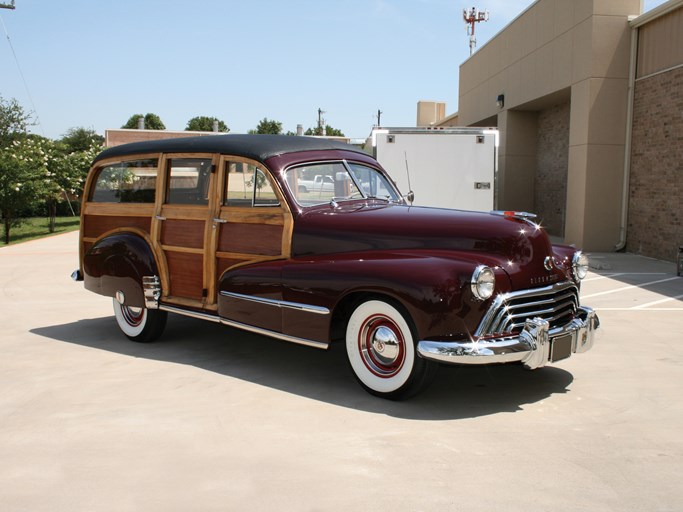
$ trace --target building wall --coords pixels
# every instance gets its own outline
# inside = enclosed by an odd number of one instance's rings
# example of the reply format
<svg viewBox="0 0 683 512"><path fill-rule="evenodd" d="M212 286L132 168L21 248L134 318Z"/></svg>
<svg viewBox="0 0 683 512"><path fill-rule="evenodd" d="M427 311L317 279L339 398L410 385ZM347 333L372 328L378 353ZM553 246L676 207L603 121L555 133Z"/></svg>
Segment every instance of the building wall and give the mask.
<svg viewBox="0 0 683 512"><path fill-rule="evenodd" d="M545 170L537 169L545 157L537 153L539 146L529 141L537 135L538 125L529 119L530 112L539 120L539 114L562 104L569 104L569 134L566 152L561 154L567 169L564 232L565 240L589 250L612 250L620 240L629 76L630 38L629 16L640 14L640 0L538 0L460 67L459 122L464 126L495 123L500 131L498 207L505 209L530 209L535 207L543 191L534 190L538 171L542 181L548 177ZM503 107L496 106L496 98L501 95L505 98ZM520 134L517 130L537 130L532 133Z"/></svg>
<svg viewBox="0 0 683 512"><path fill-rule="evenodd" d="M675 10L638 27L638 64L634 92L628 215L627 250L665 260L675 260L678 246L683 245L683 2L678 2Z"/></svg>
<svg viewBox="0 0 683 512"><path fill-rule="evenodd" d="M542 111L538 114L536 178L534 188L534 212L538 214L541 223L552 236L564 236L567 184L569 135L570 119L570 104L567 102Z"/></svg>
<svg viewBox="0 0 683 512"><path fill-rule="evenodd" d="M217 132L181 131L157 130L141 129L143 130L133 129L110 129L105 131L105 147L112 147L128 143L153 140L199 136L221 135Z"/></svg>

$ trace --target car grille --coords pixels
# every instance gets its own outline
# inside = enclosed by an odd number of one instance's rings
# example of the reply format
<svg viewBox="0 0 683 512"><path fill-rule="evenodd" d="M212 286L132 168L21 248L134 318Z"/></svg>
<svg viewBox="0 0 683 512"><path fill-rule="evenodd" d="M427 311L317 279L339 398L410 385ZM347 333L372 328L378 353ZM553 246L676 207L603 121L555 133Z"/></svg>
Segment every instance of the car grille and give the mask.
<svg viewBox="0 0 683 512"><path fill-rule="evenodd" d="M572 320L578 309L578 289L573 283L565 282L542 288L507 293L497 296L481 322L475 334L477 337L506 333L515 333L522 330L527 319L536 318L541 318L549 322L550 329L563 326Z"/></svg>

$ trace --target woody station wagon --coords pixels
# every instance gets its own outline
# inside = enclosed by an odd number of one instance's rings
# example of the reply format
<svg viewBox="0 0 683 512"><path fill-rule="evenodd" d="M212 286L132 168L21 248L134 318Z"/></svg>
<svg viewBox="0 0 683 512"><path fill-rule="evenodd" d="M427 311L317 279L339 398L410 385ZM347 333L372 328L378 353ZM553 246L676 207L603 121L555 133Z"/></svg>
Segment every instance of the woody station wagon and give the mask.
<svg viewBox="0 0 683 512"><path fill-rule="evenodd" d="M573 247L551 244L545 231L526 212L471 212L411 206L379 164L370 156L351 145L308 137L253 135L224 135L134 143L106 149L95 159L85 186L80 237L80 267L72 276L91 291L112 298L116 321L127 338L145 343L161 336L169 312L216 322L276 338L323 349L336 341L344 344L352 370L362 386L372 394L392 399L408 398L430 383L440 363L466 364L520 363L531 370L591 349L599 322L593 309L579 305L580 283L588 269L587 257Z"/></svg>

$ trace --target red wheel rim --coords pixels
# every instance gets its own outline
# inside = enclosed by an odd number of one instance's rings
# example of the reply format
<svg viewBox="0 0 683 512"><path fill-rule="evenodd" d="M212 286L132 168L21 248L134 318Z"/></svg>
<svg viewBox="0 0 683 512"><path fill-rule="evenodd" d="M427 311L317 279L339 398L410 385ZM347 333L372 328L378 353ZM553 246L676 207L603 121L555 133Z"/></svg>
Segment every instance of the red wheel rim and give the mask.
<svg viewBox="0 0 683 512"><path fill-rule="evenodd" d="M127 324L133 327L137 327L141 325L143 321L144 317L144 308L132 308L125 306L121 306L122 315Z"/></svg>

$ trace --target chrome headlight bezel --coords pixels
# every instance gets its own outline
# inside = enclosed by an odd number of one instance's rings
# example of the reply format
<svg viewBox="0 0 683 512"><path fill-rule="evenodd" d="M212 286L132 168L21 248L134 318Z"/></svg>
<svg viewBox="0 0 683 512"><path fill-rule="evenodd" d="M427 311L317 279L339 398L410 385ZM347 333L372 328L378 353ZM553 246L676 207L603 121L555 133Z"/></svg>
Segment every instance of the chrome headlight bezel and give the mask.
<svg viewBox="0 0 683 512"><path fill-rule="evenodd" d="M485 265L479 265L474 271L471 280L471 290L474 297L479 300L487 300L494 294L495 288L495 274L492 268Z"/></svg>
<svg viewBox="0 0 683 512"><path fill-rule="evenodd" d="M581 251L577 251L574 255L572 259L572 269L573 275L576 281L579 282L585 278L588 272L589 266L589 260L587 256Z"/></svg>

